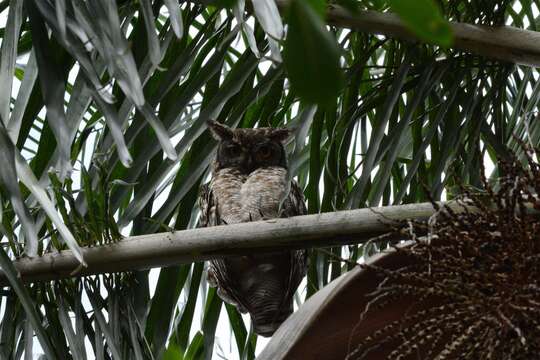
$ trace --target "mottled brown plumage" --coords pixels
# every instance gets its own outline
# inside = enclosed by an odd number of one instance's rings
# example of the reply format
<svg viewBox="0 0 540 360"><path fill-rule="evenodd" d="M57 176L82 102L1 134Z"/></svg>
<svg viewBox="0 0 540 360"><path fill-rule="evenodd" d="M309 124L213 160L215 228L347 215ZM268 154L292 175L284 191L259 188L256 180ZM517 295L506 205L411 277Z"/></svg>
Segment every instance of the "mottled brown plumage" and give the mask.
<svg viewBox="0 0 540 360"><path fill-rule="evenodd" d="M296 183L289 180L285 150L282 144L290 135L290 131L286 129L261 128L257 129L231 129L215 122L209 122L209 127L216 138L220 141L210 183L202 186L199 203L201 211L200 227L223 225L281 217L287 217L306 214L306 209L302 192ZM210 284L217 287L219 296L225 301L236 306L242 312L250 312L255 332L264 336L271 336L277 328L293 311L292 301L294 293L305 273L306 265L306 251L284 251L237 257L211 261L208 270L208 279Z"/></svg>

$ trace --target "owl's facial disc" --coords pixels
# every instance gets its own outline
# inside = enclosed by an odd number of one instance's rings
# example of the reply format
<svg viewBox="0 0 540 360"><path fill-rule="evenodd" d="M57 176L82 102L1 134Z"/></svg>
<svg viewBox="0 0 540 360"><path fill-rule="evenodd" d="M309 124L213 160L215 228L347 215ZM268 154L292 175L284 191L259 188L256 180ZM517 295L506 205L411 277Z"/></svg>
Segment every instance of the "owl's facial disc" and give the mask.
<svg viewBox="0 0 540 360"><path fill-rule="evenodd" d="M265 139L257 142L251 142L241 143L234 140L222 140L219 144L217 156L217 164L219 168L236 168L240 170L245 174L249 174L259 168L263 167L278 166L287 168L286 155L282 145L274 141Z"/></svg>
<svg viewBox="0 0 540 360"><path fill-rule="evenodd" d="M283 166L287 164L284 161L285 154L284 154L282 145L273 141L268 141L254 146L253 151L254 162L260 167L273 166Z"/></svg>
<svg viewBox="0 0 540 360"><path fill-rule="evenodd" d="M234 142L227 142L229 143L224 143L224 151L229 158L235 158L241 156L243 151L242 147L238 144Z"/></svg>
<svg viewBox="0 0 540 360"><path fill-rule="evenodd" d="M219 142L217 157L217 164L218 168L236 168L240 170L244 173L249 174L255 170L262 167L279 166L287 169L286 153L282 144L292 135L292 130L285 128L232 129L222 124L212 121L208 121L207 124L213 135Z"/></svg>
<svg viewBox="0 0 540 360"><path fill-rule="evenodd" d="M220 168L228 168L233 167L241 169L246 166L244 165L248 160L248 154L245 148L244 148L239 144L231 140L224 140L226 141L221 141L218 148L217 159Z"/></svg>

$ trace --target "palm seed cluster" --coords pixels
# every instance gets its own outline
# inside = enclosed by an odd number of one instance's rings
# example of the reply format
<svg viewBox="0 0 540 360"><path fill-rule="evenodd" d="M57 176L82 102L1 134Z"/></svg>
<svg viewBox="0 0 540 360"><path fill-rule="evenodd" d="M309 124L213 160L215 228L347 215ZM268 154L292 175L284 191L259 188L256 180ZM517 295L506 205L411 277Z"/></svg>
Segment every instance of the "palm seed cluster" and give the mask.
<svg viewBox="0 0 540 360"><path fill-rule="evenodd" d="M370 301L363 314L363 318L375 311L381 311L407 298L414 300L400 319L380 328L362 342L351 347L348 359L372 359L370 355L384 347L392 349L387 352L389 359L521 359L525 360L540 359L540 223L538 213L540 209L540 166L534 159L539 153L525 148L523 164L515 158L499 163L500 179L492 186L486 179L482 179L485 189L480 195L465 189L458 209L432 202L437 212L429 221L422 223L409 223L406 233L409 243L405 246L396 246L396 251L410 259L408 265L392 270L370 266L382 279L377 291L371 294Z"/></svg>

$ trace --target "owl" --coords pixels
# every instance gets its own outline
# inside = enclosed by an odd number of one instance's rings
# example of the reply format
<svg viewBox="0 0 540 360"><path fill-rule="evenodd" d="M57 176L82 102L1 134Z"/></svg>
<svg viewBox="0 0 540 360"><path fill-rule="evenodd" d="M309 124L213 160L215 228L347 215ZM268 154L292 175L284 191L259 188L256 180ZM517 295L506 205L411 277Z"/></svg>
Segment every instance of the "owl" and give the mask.
<svg viewBox="0 0 540 360"><path fill-rule="evenodd" d="M211 121L208 126L212 134L219 142L210 183L202 186L199 201L201 212L199 227L225 225L275 218L302 215L307 213L302 191L295 181L289 180L286 154L283 144L291 135L291 130L282 128L232 129L219 123ZM254 330L258 335L271 336L279 326L293 312L293 296L306 271L306 250L294 251L280 251L233 257L210 261L208 269L208 281L211 286L217 287L217 293L225 302L235 305L240 312L250 314Z"/></svg>

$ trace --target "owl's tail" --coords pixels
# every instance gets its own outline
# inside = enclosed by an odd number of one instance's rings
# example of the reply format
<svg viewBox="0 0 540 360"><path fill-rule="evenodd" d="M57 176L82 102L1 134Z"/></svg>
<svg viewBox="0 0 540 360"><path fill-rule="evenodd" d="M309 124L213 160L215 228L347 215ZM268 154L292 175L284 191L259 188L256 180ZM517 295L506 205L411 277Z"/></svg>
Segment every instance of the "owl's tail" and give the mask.
<svg viewBox="0 0 540 360"><path fill-rule="evenodd" d="M263 286L259 287L256 291L251 294L249 301L250 305L249 309L254 329L257 334L267 337L272 335L277 329L293 312L293 308L292 297L284 298L285 290L283 286L283 281L276 279L266 279Z"/></svg>

